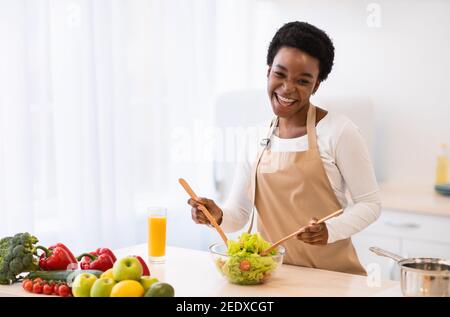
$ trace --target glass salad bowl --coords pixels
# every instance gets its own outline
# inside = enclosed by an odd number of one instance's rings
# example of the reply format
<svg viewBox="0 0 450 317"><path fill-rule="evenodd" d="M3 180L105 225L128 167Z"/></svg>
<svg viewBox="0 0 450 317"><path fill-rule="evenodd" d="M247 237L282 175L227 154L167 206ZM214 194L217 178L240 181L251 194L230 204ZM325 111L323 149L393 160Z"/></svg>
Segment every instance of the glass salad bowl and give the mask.
<svg viewBox="0 0 450 317"><path fill-rule="evenodd" d="M265 283L271 279L276 271L282 263L285 250L283 246L278 246L275 254L263 256L257 254L235 255L228 255L228 247L222 243L223 244L217 243L209 247L214 263L218 270L230 283L242 285L253 285Z"/></svg>

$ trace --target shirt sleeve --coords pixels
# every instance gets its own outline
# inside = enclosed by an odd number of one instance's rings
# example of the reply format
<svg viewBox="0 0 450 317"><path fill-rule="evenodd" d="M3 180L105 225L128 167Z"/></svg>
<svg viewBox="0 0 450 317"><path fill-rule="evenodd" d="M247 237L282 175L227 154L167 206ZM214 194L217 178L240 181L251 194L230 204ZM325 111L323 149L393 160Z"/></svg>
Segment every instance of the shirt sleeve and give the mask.
<svg viewBox="0 0 450 317"><path fill-rule="evenodd" d="M228 197L222 209L223 213L223 218L220 225L225 232L235 232L243 228L249 220L252 214L253 206L249 192L252 169L252 164L249 158L250 157L256 156L255 149L251 146L249 144L253 145L255 137L250 133L245 136L245 142L243 147L238 156L238 161L235 169L233 181Z"/></svg>
<svg viewBox="0 0 450 317"><path fill-rule="evenodd" d="M344 125L341 133L336 142L335 151L336 164L346 184L346 188L350 194L353 204L345 207L343 213L339 216L326 221L329 236L328 243L332 243L342 239L346 239L359 232L371 224L380 216L381 210L381 203L378 186L368 150L365 142L358 128L350 121Z"/></svg>

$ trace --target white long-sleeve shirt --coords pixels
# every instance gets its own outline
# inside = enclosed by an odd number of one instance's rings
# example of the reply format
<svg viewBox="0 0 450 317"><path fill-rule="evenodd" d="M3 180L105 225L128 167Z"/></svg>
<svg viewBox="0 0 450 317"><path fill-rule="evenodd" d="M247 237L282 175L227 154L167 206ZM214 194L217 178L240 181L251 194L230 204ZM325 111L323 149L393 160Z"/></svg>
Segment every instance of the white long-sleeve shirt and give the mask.
<svg viewBox="0 0 450 317"><path fill-rule="evenodd" d="M316 127L317 142L326 173L337 198L344 210L343 214L339 216L326 221L329 236L328 243L332 243L339 240L348 238L365 228L379 217L381 210L381 203L379 195L379 190L367 147L358 127L346 117L342 115L329 112L326 116L319 121ZM252 211L252 205L249 189L253 163L255 159L260 140L267 137L268 125L258 133L249 133L236 167L234 179L230 194L222 210L224 214L221 226L226 232L233 232L241 229L248 221ZM272 134L270 143L271 151L289 152L302 151L308 150L308 140L307 135L296 138L282 139ZM346 195L347 189L353 203L349 205Z"/></svg>

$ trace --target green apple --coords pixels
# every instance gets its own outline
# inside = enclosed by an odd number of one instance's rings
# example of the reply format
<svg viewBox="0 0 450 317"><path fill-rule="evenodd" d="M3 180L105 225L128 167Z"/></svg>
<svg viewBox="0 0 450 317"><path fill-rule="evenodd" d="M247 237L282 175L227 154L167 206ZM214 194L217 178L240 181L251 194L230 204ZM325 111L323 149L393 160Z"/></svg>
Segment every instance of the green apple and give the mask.
<svg viewBox="0 0 450 317"><path fill-rule="evenodd" d="M112 289L116 283L114 279L110 278L100 278L95 281L90 291L90 296L93 297L110 297L110 296Z"/></svg>
<svg viewBox="0 0 450 317"><path fill-rule="evenodd" d="M76 297L89 297L90 295L90 291L97 278L94 274L88 273L82 273L77 276L74 281L72 287L72 292L75 298Z"/></svg>
<svg viewBox="0 0 450 317"><path fill-rule="evenodd" d="M145 291L147 291L147 289L151 287L154 283L158 282L158 279L154 277L146 276L142 276L140 280L141 285L143 286Z"/></svg>
<svg viewBox="0 0 450 317"><path fill-rule="evenodd" d="M115 281L132 280L139 281L142 275L143 271L143 267L139 261L136 257L128 256L116 261L113 266L113 277Z"/></svg>

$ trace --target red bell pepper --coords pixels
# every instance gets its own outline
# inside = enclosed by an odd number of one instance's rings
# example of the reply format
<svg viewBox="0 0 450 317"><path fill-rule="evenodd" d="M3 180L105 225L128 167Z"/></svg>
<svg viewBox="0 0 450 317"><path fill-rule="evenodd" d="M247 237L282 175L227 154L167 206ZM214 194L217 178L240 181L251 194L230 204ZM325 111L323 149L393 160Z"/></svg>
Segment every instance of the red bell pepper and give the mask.
<svg viewBox="0 0 450 317"><path fill-rule="evenodd" d="M141 257L137 255L133 255L133 257L137 258L141 264L143 269L143 274L141 275L146 276L150 276L150 272L148 267L146 263Z"/></svg>
<svg viewBox="0 0 450 317"><path fill-rule="evenodd" d="M105 271L113 267L113 265L116 260L114 253L110 249L106 248L99 248L92 252L88 253L84 253L77 257L79 261L81 260L80 264L80 268L84 270L89 270L87 269Z"/></svg>
<svg viewBox="0 0 450 317"><path fill-rule="evenodd" d="M39 249L45 252L40 255L39 261L39 265L40 269L48 271L51 270L59 270L76 269L78 266L78 262L73 254L65 245L61 243L57 243L57 244L48 248L41 246L36 246L34 249L35 251Z"/></svg>

